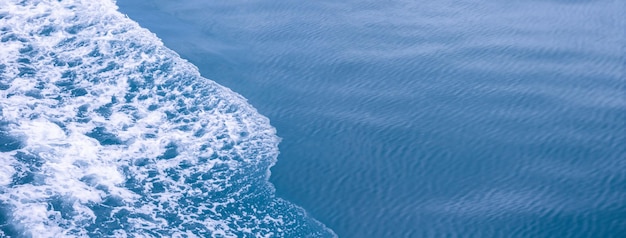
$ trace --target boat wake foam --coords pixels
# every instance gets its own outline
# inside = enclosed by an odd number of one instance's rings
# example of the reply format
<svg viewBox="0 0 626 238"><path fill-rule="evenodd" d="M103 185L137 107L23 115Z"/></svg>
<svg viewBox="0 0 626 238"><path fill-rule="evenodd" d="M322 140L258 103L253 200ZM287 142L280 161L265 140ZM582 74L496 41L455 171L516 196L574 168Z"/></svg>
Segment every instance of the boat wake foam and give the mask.
<svg viewBox="0 0 626 238"><path fill-rule="evenodd" d="M157 37L120 13L113 1L85 0L48 1L44 0L8 0L0 2L0 212L0 236L76 237L80 236L217 237L334 236L330 230L306 215L302 209L275 197L272 185L268 183L269 171L277 156L279 139L269 121L248 104L244 98L228 89L200 76L197 68L166 48Z"/></svg>

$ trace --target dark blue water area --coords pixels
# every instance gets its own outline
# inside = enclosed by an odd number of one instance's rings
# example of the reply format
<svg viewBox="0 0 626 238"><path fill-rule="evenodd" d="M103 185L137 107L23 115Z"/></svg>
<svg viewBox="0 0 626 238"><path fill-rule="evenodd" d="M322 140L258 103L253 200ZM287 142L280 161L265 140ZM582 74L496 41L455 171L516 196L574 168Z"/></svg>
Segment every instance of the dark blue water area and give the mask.
<svg viewBox="0 0 626 238"><path fill-rule="evenodd" d="M162 38L165 44L196 65L203 75L239 93L271 121L282 138L278 162L272 169L271 181L276 187L278 195L303 207L311 215L343 237L620 237L626 236L626 21L623 15L626 9L624 1L576 1L554 0L510 1L487 0L479 1L354 1L215 1L117 0L121 11Z"/></svg>

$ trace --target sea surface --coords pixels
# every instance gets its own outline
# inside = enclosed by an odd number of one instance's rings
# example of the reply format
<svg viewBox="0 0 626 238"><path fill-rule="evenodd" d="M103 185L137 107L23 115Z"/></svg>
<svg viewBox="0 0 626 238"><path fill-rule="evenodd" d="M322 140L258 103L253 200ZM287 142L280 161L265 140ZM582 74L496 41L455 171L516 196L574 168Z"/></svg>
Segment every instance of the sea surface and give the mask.
<svg viewBox="0 0 626 238"><path fill-rule="evenodd" d="M279 138L267 118L259 114L242 96L200 75L196 67L165 46L158 37L118 11L113 0L3 0L0 6L0 237L315 237L331 237L336 235L322 224L307 215L304 210L276 196L274 188L268 181L270 167L276 162Z"/></svg>
<svg viewBox="0 0 626 238"><path fill-rule="evenodd" d="M241 237L626 237L626 2L618 0L355 1L167 0L0 0L0 237L118 236Z"/></svg>

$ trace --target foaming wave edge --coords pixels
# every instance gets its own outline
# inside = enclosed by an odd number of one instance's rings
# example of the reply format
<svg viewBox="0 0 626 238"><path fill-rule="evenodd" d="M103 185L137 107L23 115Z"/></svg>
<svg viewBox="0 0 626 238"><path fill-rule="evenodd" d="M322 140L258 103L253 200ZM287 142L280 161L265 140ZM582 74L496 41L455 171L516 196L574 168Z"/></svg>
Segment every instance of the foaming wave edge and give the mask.
<svg viewBox="0 0 626 238"><path fill-rule="evenodd" d="M279 139L267 118L259 114L244 98L228 89L200 76L198 69L164 46L158 37L119 12L114 1L77 0L59 1L30 0L8 0L0 3L0 178L0 236L77 237L93 236L249 237L332 237L336 235L322 224L309 217L304 210L274 196L274 187L268 181L269 169L277 160Z"/></svg>

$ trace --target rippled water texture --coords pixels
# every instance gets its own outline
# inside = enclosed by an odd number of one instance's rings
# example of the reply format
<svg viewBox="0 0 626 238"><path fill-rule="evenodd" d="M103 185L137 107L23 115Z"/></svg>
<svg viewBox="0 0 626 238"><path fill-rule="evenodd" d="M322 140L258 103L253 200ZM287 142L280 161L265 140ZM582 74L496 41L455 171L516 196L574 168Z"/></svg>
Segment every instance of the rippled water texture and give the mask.
<svg viewBox="0 0 626 238"><path fill-rule="evenodd" d="M242 94L263 114L268 116L282 138L278 160L271 177L278 194L303 207L342 237L421 237L425 236L508 237L617 237L626 234L626 131L625 35L624 1L496 1L406 1L170 1L160 0L140 1L120 0L121 11L158 34L167 45L198 66L201 73Z"/></svg>

